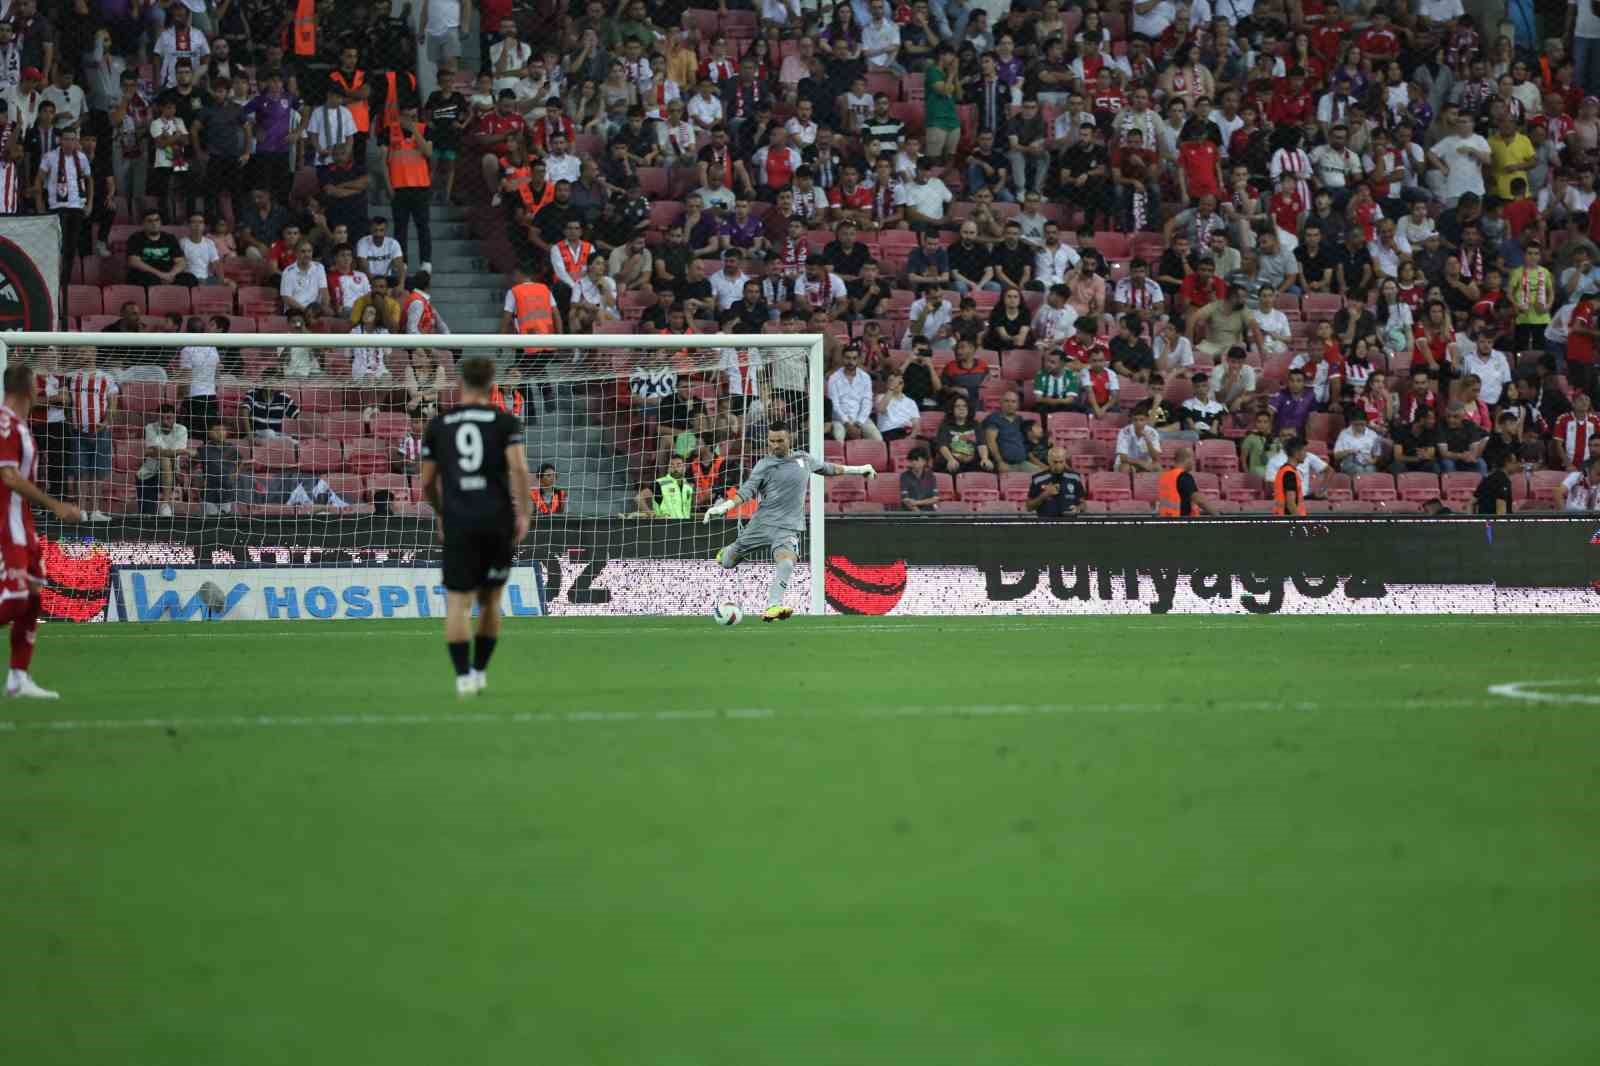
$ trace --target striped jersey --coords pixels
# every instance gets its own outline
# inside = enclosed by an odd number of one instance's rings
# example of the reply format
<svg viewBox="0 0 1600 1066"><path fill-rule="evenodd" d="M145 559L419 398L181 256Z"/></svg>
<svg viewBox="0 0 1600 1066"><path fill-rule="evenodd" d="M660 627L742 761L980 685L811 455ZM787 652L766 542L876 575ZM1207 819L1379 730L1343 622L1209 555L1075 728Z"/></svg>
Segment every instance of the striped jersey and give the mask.
<svg viewBox="0 0 1600 1066"><path fill-rule="evenodd" d="M31 482L35 479L37 453L32 435L25 420L20 418L8 407L0 406L0 467L17 468L24 479ZM30 546L37 542L32 507L24 497L0 482L0 546Z"/></svg>
<svg viewBox="0 0 1600 1066"><path fill-rule="evenodd" d="M250 418L252 434L275 434L283 432L284 419L298 417L300 412L297 403L287 392L264 387L250 391L243 401L243 408Z"/></svg>
<svg viewBox="0 0 1600 1066"><path fill-rule="evenodd" d="M78 370L69 376L67 385L70 398L69 417L74 428L82 432L96 432L103 427L110 412L112 400L121 391L110 374L100 369Z"/></svg>

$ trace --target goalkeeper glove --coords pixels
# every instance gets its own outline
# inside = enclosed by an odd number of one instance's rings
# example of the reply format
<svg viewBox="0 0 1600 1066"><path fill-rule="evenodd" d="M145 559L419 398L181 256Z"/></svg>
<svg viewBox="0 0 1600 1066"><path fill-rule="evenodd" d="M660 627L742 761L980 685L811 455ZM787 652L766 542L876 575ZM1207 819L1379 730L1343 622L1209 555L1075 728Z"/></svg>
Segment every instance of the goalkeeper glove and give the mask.
<svg viewBox="0 0 1600 1066"><path fill-rule="evenodd" d="M721 516L735 507L738 501L730 498L726 498L711 505L707 510L703 518L703 524L709 524L713 518Z"/></svg>
<svg viewBox="0 0 1600 1066"><path fill-rule="evenodd" d="M869 464L863 464L861 465L844 465L840 467L841 472L846 474L859 475L872 479L876 477L877 472L874 467Z"/></svg>

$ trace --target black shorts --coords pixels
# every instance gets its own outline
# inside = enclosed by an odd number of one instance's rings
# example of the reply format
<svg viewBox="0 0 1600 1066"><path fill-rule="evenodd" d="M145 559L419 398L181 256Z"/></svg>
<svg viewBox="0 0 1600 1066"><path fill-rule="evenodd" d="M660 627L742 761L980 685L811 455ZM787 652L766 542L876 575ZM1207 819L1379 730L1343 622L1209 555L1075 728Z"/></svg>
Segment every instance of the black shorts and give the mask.
<svg viewBox="0 0 1600 1066"><path fill-rule="evenodd" d="M447 529L442 557L442 582L447 591L462 593L473 592L485 587L503 586L509 578L514 551L514 535L511 529L451 531Z"/></svg>

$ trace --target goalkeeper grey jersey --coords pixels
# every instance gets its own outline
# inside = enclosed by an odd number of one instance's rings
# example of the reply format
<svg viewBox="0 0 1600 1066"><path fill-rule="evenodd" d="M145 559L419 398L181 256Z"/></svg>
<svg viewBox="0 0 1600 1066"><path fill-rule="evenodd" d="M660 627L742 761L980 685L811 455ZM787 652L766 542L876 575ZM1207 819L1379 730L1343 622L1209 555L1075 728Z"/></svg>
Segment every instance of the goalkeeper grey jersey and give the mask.
<svg viewBox="0 0 1600 1066"><path fill-rule="evenodd" d="M825 464L802 452L794 451L782 460L769 455L759 460L738 492L742 499L759 499L760 505L750 525L754 528L797 532L805 528L805 503L809 477L812 473L821 474L826 470Z"/></svg>

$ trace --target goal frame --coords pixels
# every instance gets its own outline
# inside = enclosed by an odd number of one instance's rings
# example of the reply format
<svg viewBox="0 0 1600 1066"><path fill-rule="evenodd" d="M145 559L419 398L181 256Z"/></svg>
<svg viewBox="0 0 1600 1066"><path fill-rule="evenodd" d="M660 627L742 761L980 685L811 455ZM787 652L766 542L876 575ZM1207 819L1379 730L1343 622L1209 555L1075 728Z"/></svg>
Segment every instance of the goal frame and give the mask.
<svg viewBox="0 0 1600 1066"><path fill-rule="evenodd" d="M824 450L824 334L812 333L731 334L701 333L684 336L675 335L666 343L659 334L538 334L538 347L556 350L606 349L637 350L672 348L803 348L807 351L808 402L807 451L820 460ZM182 348L205 342L206 338L224 337L229 348L283 348L307 345L307 334L265 333L232 333L226 334L151 332L138 334L58 331L13 331L0 333L0 374L8 367L11 348L90 346L110 348ZM311 335L317 348L356 347L398 349L428 346L463 351L503 350L527 347L530 337L520 334L405 334L351 335L335 333ZM825 501L824 478L812 474L808 502L809 612L820 617L825 613Z"/></svg>

